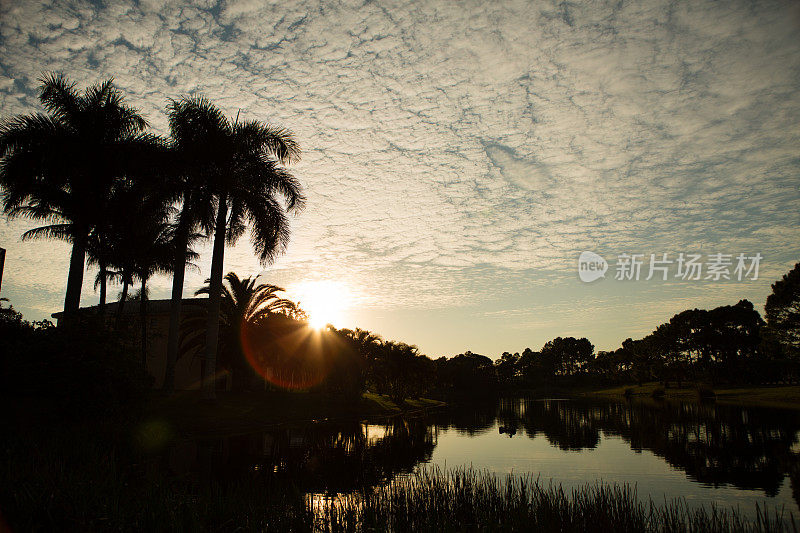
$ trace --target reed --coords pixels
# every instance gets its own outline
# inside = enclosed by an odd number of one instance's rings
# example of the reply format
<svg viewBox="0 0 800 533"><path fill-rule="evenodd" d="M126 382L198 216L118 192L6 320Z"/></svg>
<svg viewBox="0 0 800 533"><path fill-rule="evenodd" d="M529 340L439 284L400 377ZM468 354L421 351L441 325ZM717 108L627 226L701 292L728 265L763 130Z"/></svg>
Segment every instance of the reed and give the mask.
<svg viewBox="0 0 800 533"><path fill-rule="evenodd" d="M596 531L637 532L646 531L661 532L794 531L793 517L757 508L755 517L751 519L732 509L690 507L684 500L678 499L660 504L642 502L631 486L596 483L566 491L559 484L543 483L532 475L503 476L467 468L443 470L434 467L422 469L360 494L332 498L315 510L319 530L329 532L352 531L548 531L571 532Z"/></svg>

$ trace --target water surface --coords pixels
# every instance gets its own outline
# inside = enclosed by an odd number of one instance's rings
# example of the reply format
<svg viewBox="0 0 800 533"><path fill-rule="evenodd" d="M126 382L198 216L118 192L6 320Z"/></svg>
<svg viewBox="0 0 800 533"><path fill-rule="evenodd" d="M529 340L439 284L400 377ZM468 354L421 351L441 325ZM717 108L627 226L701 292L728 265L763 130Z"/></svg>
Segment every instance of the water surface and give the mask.
<svg viewBox="0 0 800 533"><path fill-rule="evenodd" d="M643 401L628 403L575 400L506 399L409 417L397 417L376 421L335 421L273 427L253 434L212 439L179 441L164 458L174 474L227 481L247 476L263 476L292 484L309 493L337 494L380 483L428 464L444 467L471 467L501 474L531 474L546 483L552 481L569 488L599 481L635 484L639 497L660 502L682 497L691 505L738 506L744 514L753 515L756 503L784 509L798 517L800 489L799 433L800 412L707 404Z"/></svg>

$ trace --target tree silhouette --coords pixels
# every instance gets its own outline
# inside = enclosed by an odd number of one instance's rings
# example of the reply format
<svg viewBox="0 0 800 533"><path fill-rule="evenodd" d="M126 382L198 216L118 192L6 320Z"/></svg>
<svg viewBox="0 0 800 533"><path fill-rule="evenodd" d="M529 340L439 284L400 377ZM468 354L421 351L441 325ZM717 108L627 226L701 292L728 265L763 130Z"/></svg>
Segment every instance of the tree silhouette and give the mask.
<svg viewBox="0 0 800 533"><path fill-rule="evenodd" d="M210 199L216 207L207 329L205 374L203 383L204 395L207 399L215 398L216 352L218 341L225 241L232 245L250 226L252 244L262 264L268 264L285 249L289 238L288 212L296 212L302 207L304 200L299 182L281 166L299 158L300 151L290 132L254 121L229 121L218 108L203 98L185 98L177 102L174 112L187 127L187 138L185 142L198 157L193 169L199 180L207 183L209 194L203 199ZM277 197L282 197L285 203L281 203Z"/></svg>
<svg viewBox="0 0 800 533"><path fill-rule="evenodd" d="M140 284L139 296L142 360L146 366L147 352L147 282L155 273L167 273L172 270L173 248L173 227L169 222L172 211L168 196L163 195L151 180L144 179L134 180L118 180L109 203L109 213L102 226L103 230L96 239L94 231L90 242L95 242L102 238L104 243L102 259L97 257L96 262L104 261L109 272L121 280L123 285L122 294L117 309L116 326L118 330L130 285L137 280ZM90 247L90 257L95 253L94 247ZM186 254L193 259L197 255Z"/></svg>
<svg viewBox="0 0 800 533"><path fill-rule="evenodd" d="M24 233L23 240L38 238L54 238L70 242L72 247L64 308L65 318L69 318L79 307L86 252L90 233L98 224L97 215L101 212L116 179L124 169L127 149L138 142L140 133L148 125L134 108L124 105L122 96L110 80L91 86L81 93L62 74L51 74L42 77L39 98L48 114L33 114L16 117L0 125L0 186L3 190L3 209L9 217L24 217L48 224Z"/></svg>
<svg viewBox="0 0 800 533"><path fill-rule="evenodd" d="M402 406L405 400L410 397L417 397L425 390L426 382L431 378L434 371L434 365L431 360L419 352L418 347L401 342L389 341L383 341L372 363L372 379L378 392L389 395L393 401Z"/></svg>
<svg viewBox="0 0 800 533"><path fill-rule="evenodd" d="M495 368L498 380L502 386L514 386L519 374L517 367L521 356L518 353L512 354L508 352L504 352L499 359L495 361Z"/></svg>
<svg viewBox="0 0 800 533"><path fill-rule="evenodd" d="M99 271L95 280L95 288L100 287L99 314L104 316L108 280L125 279L123 293L127 296L128 287L141 267L133 264L139 260L138 254L143 254L143 260L150 252L147 247L152 243L163 246L154 235L153 224L165 224L168 218L171 198L163 189L164 179L171 175L172 161L165 140L155 135L143 134L127 144L122 154L126 159L121 176L114 181L106 202L97 207L95 218L96 223L89 236L86 256L90 265L98 265ZM119 265L124 257L129 258L127 271L115 271L110 269L113 263ZM157 269L163 273L171 270L162 265ZM124 303L124 297L118 309L118 317Z"/></svg>
<svg viewBox="0 0 800 533"><path fill-rule="evenodd" d="M177 101L173 100L168 107L168 112L171 140L171 153L173 165L167 189L179 204L173 237L174 254L172 271L173 275L167 349L167 357L163 389L167 391L174 391L175 365L178 357L180 324L186 263L188 248L192 240L198 236L197 231L202 231L207 235L212 234L214 226L214 204L205 169L202 165L205 161L204 143L197 139L197 121L193 119L195 114L188 99Z"/></svg>
<svg viewBox="0 0 800 533"><path fill-rule="evenodd" d="M171 226L164 220L154 216L150 219L146 219L144 224L139 225L134 234L136 236L134 272L136 277L140 283L140 320L142 360L146 368L147 356L147 305L148 295L147 282L155 273L169 273L172 268L172 260L174 256Z"/></svg>
<svg viewBox="0 0 800 533"><path fill-rule="evenodd" d="M366 386L370 371L376 367L376 361L380 358L384 348L382 338L378 335L366 330L358 328L353 330L347 329L337 329L330 325L326 332L338 336L349 348L349 352L353 357L346 357L348 350L341 350L339 356L340 361L334 378L339 378L339 389L351 392L353 396L360 396ZM330 375L327 381L331 381Z"/></svg>
<svg viewBox="0 0 800 533"><path fill-rule="evenodd" d="M260 326L267 317L276 314L291 315L298 308L294 302L277 296L285 289L274 285L258 283L258 276L240 279L236 273L230 272L224 277L228 284L222 286L220 308L220 330L218 350L221 366L233 374L234 388L243 388L243 378L246 374L246 364L241 341L243 329ZM205 347L207 316L207 311L189 314L183 326L183 337L181 345L183 353L196 352ZM206 285L197 291L196 295L211 295L211 280L206 280Z"/></svg>
<svg viewBox="0 0 800 533"><path fill-rule="evenodd" d="M765 307L768 335L777 341L785 356L796 358L800 353L800 263L796 263L793 269L772 285L772 292L767 299Z"/></svg>
<svg viewBox="0 0 800 533"><path fill-rule="evenodd" d="M108 240L108 234L107 230L102 230L90 234L87 244L87 264L98 266L98 272L96 276L94 286L95 290L100 289L98 308L98 314L104 317L107 300L107 291L108 281L115 279L115 273L109 269L111 258L110 254L111 252Z"/></svg>

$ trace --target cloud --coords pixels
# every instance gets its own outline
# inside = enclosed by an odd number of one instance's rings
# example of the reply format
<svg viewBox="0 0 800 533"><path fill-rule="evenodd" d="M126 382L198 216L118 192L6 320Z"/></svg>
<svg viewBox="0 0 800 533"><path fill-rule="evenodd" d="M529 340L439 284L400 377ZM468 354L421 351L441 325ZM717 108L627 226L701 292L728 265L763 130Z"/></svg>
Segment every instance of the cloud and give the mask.
<svg viewBox="0 0 800 533"><path fill-rule="evenodd" d="M493 164L508 181L522 188L538 191L546 191L553 185L551 176L546 166L536 161L528 161L517 156L514 150L506 146L490 143L486 143L485 148L487 155Z"/></svg>

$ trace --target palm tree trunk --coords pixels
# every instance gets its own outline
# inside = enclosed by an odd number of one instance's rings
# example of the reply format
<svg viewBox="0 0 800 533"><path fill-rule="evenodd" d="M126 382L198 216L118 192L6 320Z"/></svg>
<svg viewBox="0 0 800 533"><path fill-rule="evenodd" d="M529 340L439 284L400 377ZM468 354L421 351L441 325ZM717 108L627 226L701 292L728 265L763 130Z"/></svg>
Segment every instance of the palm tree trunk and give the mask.
<svg viewBox="0 0 800 533"><path fill-rule="evenodd" d="M101 317L105 317L105 313L107 294L107 269L105 261L101 261L99 265L100 273L100 293L98 309L98 313Z"/></svg>
<svg viewBox="0 0 800 533"><path fill-rule="evenodd" d="M206 346L206 357L205 374L203 383L204 399L213 400L217 397L215 393L216 375L216 359L218 344L220 306L221 302L222 277L227 220L227 197L223 194L220 198L216 221L209 290L209 305L207 319Z"/></svg>
<svg viewBox="0 0 800 533"><path fill-rule="evenodd" d="M80 306L81 288L82 288L86 250L88 238L88 228L78 227L74 237L70 260L64 307L64 316L66 323L70 323L76 314Z"/></svg>
<svg viewBox="0 0 800 533"><path fill-rule="evenodd" d="M175 373L175 365L177 360L182 299L188 243L189 228L187 224L181 224L176 235L176 251L173 268L173 279L168 336L167 357L163 390L170 392L174 391Z"/></svg>
<svg viewBox="0 0 800 533"><path fill-rule="evenodd" d="M122 293L118 305L116 316L115 325L115 329L119 329L121 325L122 314L125 303L127 299L128 290L129 282L128 283L129 278L126 272L123 270L122 277L123 275L123 284Z"/></svg>
<svg viewBox="0 0 800 533"><path fill-rule="evenodd" d="M142 280L140 298L140 315L141 337L142 364L146 372L147 368L147 306L146 283L146 276L142 275Z"/></svg>

